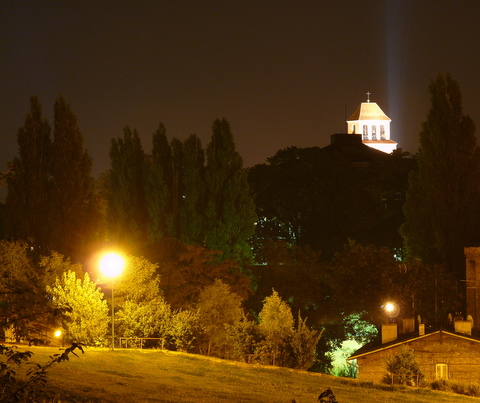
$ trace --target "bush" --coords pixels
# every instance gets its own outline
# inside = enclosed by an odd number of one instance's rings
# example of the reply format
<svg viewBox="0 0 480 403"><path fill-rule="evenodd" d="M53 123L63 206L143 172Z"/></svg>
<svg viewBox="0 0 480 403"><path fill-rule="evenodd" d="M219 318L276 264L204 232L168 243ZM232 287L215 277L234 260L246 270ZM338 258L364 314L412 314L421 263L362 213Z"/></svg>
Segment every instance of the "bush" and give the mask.
<svg viewBox="0 0 480 403"><path fill-rule="evenodd" d="M234 325L226 326L227 337L232 347L232 354L231 358L235 360L246 362L250 361L248 357L254 354L263 338L258 327L251 321L244 317L244 318Z"/></svg>
<svg viewBox="0 0 480 403"><path fill-rule="evenodd" d="M383 379L384 383L407 385L411 386L418 385L423 380L424 376L420 369L419 365L416 361L416 357L413 350L405 346L402 346L399 352L395 355L389 355L386 361L386 368L388 372Z"/></svg>
<svg viewBox="0 0 480 403"><path fill-rule="evenodd" d="M442 391L465 395L475 397L480 397L480 384L473 382L465 382L457 381L442 379L438 379L431 383L430 386L432 389Z"/></svg>

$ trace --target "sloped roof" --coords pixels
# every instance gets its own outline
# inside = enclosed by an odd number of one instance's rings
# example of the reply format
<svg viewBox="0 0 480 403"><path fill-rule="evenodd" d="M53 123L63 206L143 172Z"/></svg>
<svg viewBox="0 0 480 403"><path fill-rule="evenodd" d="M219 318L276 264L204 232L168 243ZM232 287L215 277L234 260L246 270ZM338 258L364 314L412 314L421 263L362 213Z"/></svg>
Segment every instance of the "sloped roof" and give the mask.
<svg viewBox="0 0 480 403"><path fill-rule="evenodd" d="M350 117L347 121L371 120L379 120L392 121L380 108L377 103L373 102L363 102Z"/></svg>
<svg viewBox="0 0 480 403"><path fill-rule="evenodd" d="M355 359L381 351L385 350L420 339L427 338L440 333L474 342L480 343L480 339L465 334L450 332L443 330L437 330L423 335L419 335L418 333L400 339L400 338L388 343L380 344L378 340L368 344L362 347L352 354L347 360Z"/></svg>

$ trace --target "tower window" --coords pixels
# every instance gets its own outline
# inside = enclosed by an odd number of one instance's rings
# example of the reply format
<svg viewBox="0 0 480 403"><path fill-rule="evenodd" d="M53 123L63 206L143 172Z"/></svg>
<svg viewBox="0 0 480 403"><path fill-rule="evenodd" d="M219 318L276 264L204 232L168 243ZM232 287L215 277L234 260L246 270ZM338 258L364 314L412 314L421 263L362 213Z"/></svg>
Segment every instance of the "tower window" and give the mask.
<svg viewBox="0 0 480 403"><path fill-rule="evenodd" d="M376 125L373 125L372 128L372 140L377 140L376 133Z"/></svg>
<svg viewBox="0 0 480 403"><path fill-rule="evenodd" d="M380 136L381 140L386 140L385 131L385 127L384 125L380 125Z"/></svg>
<svg viewBox="0 0 480 403"><path fill-rule="evenodd" d="M367 125L363 125L363 132L362 139L364 140L368 140L368 127Z"/></svg>

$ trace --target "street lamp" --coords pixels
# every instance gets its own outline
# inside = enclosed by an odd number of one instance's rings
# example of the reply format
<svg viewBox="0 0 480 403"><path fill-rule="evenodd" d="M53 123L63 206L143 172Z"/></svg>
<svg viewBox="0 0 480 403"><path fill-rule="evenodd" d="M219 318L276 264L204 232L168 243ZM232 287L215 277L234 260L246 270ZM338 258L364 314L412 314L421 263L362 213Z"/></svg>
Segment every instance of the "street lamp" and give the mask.
<svg viewBox="0 0 480 403"><path fill-rule="evenodd" d="M111 286L112 292L112 350L114 350L114 279L120 275L124 269L125 263L124 259L119 255L115 253L108 253L101 258L99 263L101 272L106 276L112 278L112 282Z"/></svg>
<svg viewBox="0 0 480 403"><path fill-rule="evenodd" d="M393 322L395 317L397 317L400 311L400 307L396 304L392 302L389 302L382 306L386 313L389 318L389 322Z"/></svg>

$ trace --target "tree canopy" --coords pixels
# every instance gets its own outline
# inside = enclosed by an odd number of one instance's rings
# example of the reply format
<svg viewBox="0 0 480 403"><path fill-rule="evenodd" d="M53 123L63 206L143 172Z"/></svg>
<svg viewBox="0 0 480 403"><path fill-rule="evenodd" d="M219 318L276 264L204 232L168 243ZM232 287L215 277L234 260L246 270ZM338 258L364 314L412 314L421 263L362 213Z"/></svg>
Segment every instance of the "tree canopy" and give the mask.
<svg viewBox="0 0 480 403"><path fill-rule="evenodd" d="M83 279L77 278L76 274L71 271L63 272L62 277L58 277L53 286L47 286L47 291L52 298L54 306L64 310L60 321L63 328L66 333L66 339L72 342L90 345L100 345L104 342L107 331L108 323L108 307L106 302L103 298L103 294L94 282L91 281L88 272L84 274Z"/></svg>
<svg viewBox="0 0 480 403"><path fill-rule="evenodd" d="M402 231L408 255L423 259L428 264L443 263L458 280L465 278L463 247L478 245L480 241L478 229L480 224L480 214L477 206L480 201L480 186L478 179L480 172L480 151L476 143L474 123L469 116L463 113L461 92L458 83L449 74L445 77L439 76L429 84L431 106L420 134L420 146L418 154L418 170L411 172L408 192L404 209L406 221Z"/></svg>
<svg viewBox="0 0 480 403"><path fill-rule="evenodd" d="M92 243L97 240L100 217L98 200L95 193L94 181L91 175L92 161L84 147L82 135L77 124L77 119L63 97L59 96L54 104L54 134L52 142L50 126L47 119L43 117L41 105L37 97L31 97L31 112L26 116L24 126L18 130L17 140L19 148L19 155L13 162L14 174L8 178L7 211L7 234L10 238L27 240L31 243L37 258L42 255L47 255L54 250L67 256L76 261L84 259Z"/></svg>

